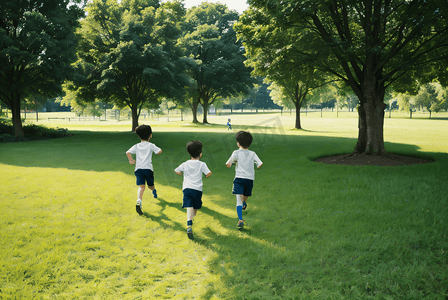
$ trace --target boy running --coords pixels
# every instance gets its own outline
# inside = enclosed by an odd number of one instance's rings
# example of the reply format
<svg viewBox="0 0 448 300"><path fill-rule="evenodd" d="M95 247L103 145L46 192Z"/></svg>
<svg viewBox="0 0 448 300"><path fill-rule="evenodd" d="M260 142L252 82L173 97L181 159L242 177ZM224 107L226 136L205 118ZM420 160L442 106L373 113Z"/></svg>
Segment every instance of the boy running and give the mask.
<svg viewBox="0 0 448 300"><path fill-rule="evenodd" d="M147 183L148 187L152 191L154 198L157 198L157 192L154 185L154 175L152 161L152 154L161 154L162 150L154 144L149 142L152 137L152 128L148 125L140 125L135 130L141 141L141 142L131 147L126 153L130 164L135 164L135 169L136 183L138 186L138 197L136 206L136 210L139 215L143 215L142 208L142 199L145 188L145 183ZM133 159L132 154L136 154L136 160Z"/></svg>
<svg viewBox="0 0 448 300"><path fill-rule="evenodd" d="M239 131L236 135L237 146L240 148L234 151L226 163L226 167L230 168L233 163L236 163L235 172L236 170L235 178L233 182L233 187L232 194L236 195L237 202L236 207L238 218L239 220L237 226L239 228L244 228L244 223L241 212L247 208L247 198L252 195L253 183L255 176L254 164L256 164L259 170L263 164L255 152L248 149L251 144L253 139L251 134L246 131Z"/></svg>
<svg viewBox="0 0 448 300"><path fill-rule="evenodd" d="M193 219L197 212L202 206L202 192L203 188L202 177L204 173L206 177L210 177L212 173L207 166L205 162L201 162L200 159L202 155L202 143L196 140L187 143L186 148L191 157L192 158L178 166L174 171L179 175L183 174L184 178L182 187L183 191L183 203L182 208L186 208L187 212L187 234L190 239L193 239L193 230L192 232Z"/></svg>

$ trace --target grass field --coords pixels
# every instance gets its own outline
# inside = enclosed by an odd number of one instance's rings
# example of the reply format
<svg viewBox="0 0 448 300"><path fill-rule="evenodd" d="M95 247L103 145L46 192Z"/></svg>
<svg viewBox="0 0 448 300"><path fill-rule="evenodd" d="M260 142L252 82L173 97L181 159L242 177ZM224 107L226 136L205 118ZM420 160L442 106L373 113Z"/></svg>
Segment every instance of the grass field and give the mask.
<svg viewBox="0 0 448 300"><path fill-rule="evenodd" d="M385 118L385 146L389 152L431 158L434 162L420 165L393 167L324 165L312 161L317 157L350 152L357 141L357 116L320 118L320 112L303 116L303 130L291 130L295 117L287 114L232 115L233 132L226 129L224 116L210 116L211 125L195 125L185 122L150 121L154 131L152 142L163 149L163 154L154 157L155 176L159 199L154 199L147 193L143 200L143 217L135 213L136 189L132 166L128 164L125 151L139 140L127 122L75 122L55 119L38 123L67 128L75 135L60 139L0 144L0 299L448 299L448 250L448 211L448 122L444 119ZM251 150L255 150L265 164L256 174L254 193L243 216L246 224L244 231L236 230L235 198L230 194L234 169L226 169L225 162L235 148L234 132L248 127L255 137ZM203 206L194 221L195 241L188 240L186 233L186 213L181 208L182 194L181 190L182 178L173 172L174 168L189 158L185 148L186 141L199 138L204 144L203 159L214 174L204 180Z"/></svg>

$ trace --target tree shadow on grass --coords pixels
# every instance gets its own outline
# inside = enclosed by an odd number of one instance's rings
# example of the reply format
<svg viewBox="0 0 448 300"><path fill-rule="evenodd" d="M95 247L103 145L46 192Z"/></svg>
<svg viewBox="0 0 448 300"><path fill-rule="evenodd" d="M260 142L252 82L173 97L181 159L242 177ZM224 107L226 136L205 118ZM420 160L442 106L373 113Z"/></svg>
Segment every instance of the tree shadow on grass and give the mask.
<svg viewBox="0 0 448 300"><path fill-rule="evenodd" d="M107 171L117 171L133 175L134 167L128 163L125 153L131 146L140 141L133 132L75 132L74 136L60 139L2 144L0 148L0 163L25 167L62 168L78 170L102 172ZM153 162L157 181L163 177L163 184L170 184L174 175L172 170L181 163L189 158L184 145L189 141L195 139L201 140L204 146L202 160L208 164L210 169L223 168L225 162L236 147L234 132L222 133L194 132L155 132L151 141L162 149L163 153L159 156L153 155ZM295 158L306 157L316 157L350 153L356 143L356 138L351 138L287 135L275 128L259 128L258 131L253 131L254 141L251 147L260 157L267 156L278 156L280 148L282 153L288 152L295 153ZM410 155L419 151L418 146L392 143L386 143L386 150L396 154ZM424 153L425 156L432 156L432 153Z"/></svg>
<svg viewBox="0 0 448 300"><path fill-rule="evenodd" d="M298 284L303 291L325 290L325 281L319 285L308 281L307 271L301 270L299 266L309 266L311 270L323 270L330 273L340 261L336 260L334 266L325 265L319 257L319 253L313 253L309 262L299 262L299 254L307 249L307 244L300 246L304 249L286 249L292 244L267 234L259 224L265 221L250 209L243 214L250 217L247 228L243 231L236 230L236 219L204 205L200 212L215 220L213 224L202 226L201 230L196 230L194 242L215 252L218 256L210 261L209 267L212 272L221 276L221 280L227 288L222 298L264 298L285 295L288 291L283 288L292 289ZM6 144L0 149L0 163L26 167L61 168L99 172L111 171L124 173L133 176L133 166L128 164L125 151L138 141L134 133L88 132L80 132L69 138L54 140ZM348 153L356 143L356 139L332 137L276 135L267 130L254 133L254 143L252 148L266 163L262 170L264 174L256 179L257 189L261 191L277 181L279 186L290 187L297 185L313 172L319 173L315 178L325 178L332 187L336 184L327 174L337 171L346 172L350 178L369 177L367 171L360 172L358 168L341 168L337 166L313 165L309 158L340 153ZM231 152L236 149L234 137L234 132L223 133L192 132L187 134L183 132L156 132L151 141L163 149L162 156L154 156L155 183L178 188L182 179L173 172L174 168L189 158L185 148L186 141L199 138L204 144L204 158L214 175L204 183L208 197L220 196L224 193L219 190L223 181L230 183L234 175L234 170L228 170L224 164ZM174 205L162 197L154 204L160 206L161 211L156 214L144 210L143 217L148 218L166 228L185 233L186 240L186 212L178 204ZM422 171L427 172L445 170L441 175L446 177L447 153L425 153L436 158L436 163L431 166L415 166L414 172ZM387 149L396 153L418 153L418 146L387 143ZM182 221L171 219L164 210L173 208L182 213ZM390 177L406 167L392 171L388 169L383 173ZM368 280L360 278L359 286L365 286ZM263 209L271 209L272 204L266 202ZM370 167L377 172L384 172L378 167ZM288 213L288 208L281 208L281 213ZM292 227L288 225L284 230L290 232ZM217 205L227 208L234 205ZM301 221L291 217L292 221L297 222ZM351 263L349 258L342 263ZM133 178L128 185L135 184ZM310 185L310 193L315 192ZM272 190L268 192L276 195ZM304 241L297 239L298 243Z"/></svg>
<svg viewBox="0 0 448 300"><path fill-rule="evenodd" d="M218 290L211 286L203 298L208 299L217 294L224 298L233 298L242 294L247 296L259 291L263 296L275 294L275 290L281 290L284 278L266 278L268 272L286 272L286 280L297 280L301 272L297 267L293 258L287 256L283 248L272 244L265 240L251 228L237 229L236 225L237 219L235 210L235 217L229 217L204 205L199 212L217 221L212 224L198 227L193 225L194 238L192 242L202 246L217 254L216 258L209 261L208 265L209 271L213 274L220 274L221 280L225 286L225 290ZM142 216L147 219L158 223L161 227L185 233L185 239L188 239L186 232L186 222L177 222L164 213L165 209L173 208L184 214L186 221L186 211L180 207L159 197L156 205L161 207L161 211L157 215L144 211ZM271 256L270 262L258 259L258 256ZM231 223L231 230L227 227ZM246 217L248 212L243 212ZM279 265L273 266L278 261Z"/></svg>

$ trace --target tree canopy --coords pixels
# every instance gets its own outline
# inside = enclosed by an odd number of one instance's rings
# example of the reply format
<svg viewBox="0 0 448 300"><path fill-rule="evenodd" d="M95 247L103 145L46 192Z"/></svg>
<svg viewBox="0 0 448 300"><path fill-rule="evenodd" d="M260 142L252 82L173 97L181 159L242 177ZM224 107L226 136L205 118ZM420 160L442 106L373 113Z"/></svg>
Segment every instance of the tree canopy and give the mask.
<svg viewBox="0 0 448 300"><path fill-rule="evenodd" d="M187 72L193 82L188 95L193 114L193 122L198 122L196 115L197 108L200 103L204 109L203 122L207 124L207 112L209 105L213 104L216 99L234 96L240 93L248 93L254 81L250 76L250 69L244 66L244 49L237 40L233 25L239 18L238 13L230 10L224 5L204 2L199 6L191 8L187 13L185 19L185 32L179 43L185 50L185 55L192 60Z"/></svg>
<svg viewBox="0 0 448 300"><path fill-rule="evenodd" d="M423 1L415 0L309 0L300 1L286 0L280 2L275 0L248 0L253 7L252 11L262 11L279 31L294 28L295 32L294 41L282 48L288 47L293 48L296 54L295 60L300 63L307 62L318 70L345 82L353 91L359 99L359 128L358 141L355 147L355 153L379 154L383 156L387 153L384 146L383 128L386 88L393 86L397 89L412 90L416 88L415 79L428 82L436 78L446 82L446 65L448 50L447 18L448 12L448 3L444 0ZM255 32L265 21L249 10L243 14L241 32ZM261 44L264 39L270 40L271 31L260 31L256 38ZM245 39L251 38L244 34Z"/></svg>
<svg viewBox="0 0 448 300"><path fill-rule="evenodd" d="M80 59L77 63L78 76L67 87L76 93L76 97L84 101L91 101L100 100L113 103L118 107L130 107L132 114L132 131L138 126L138 119L142 108L157 108L162 97L175 97L179 95L182 88L186 83L186 79L183 73L180 49L176 46L176 42L181 33L180 22L185 12L181 2L172 2L160 5L158 1L140 0L125 0L120 3L112 0L95 0L87 6L88 15L86 19L82 21L82 28L80 32L82 39L79 53Z"/></svg>
<svg viewBox="0 0 448 300"><path fill-rule="evenodd" d="M10 0L1 0L0 5L0 99L12 112L12 116L15 136L23 136L22 122L20 113L22 100L27 97L37 95L56 96L62 92L61 84L72 72L71 63L76 60L76 51L77 39L75 32L79 20L84 13L81 7L75 4L82 1L58 0L45 1L39 0L22 1Z"/></svg>
<svg viewBox="0 0 448 300"><path fill-rule="evenodd" d="M291 102L296 110L296 119L295 128L302 129L300 115L301 107L307 104L308 97L313 90L325 84L328 79L323 72L318 72L314 66L308 62L308 58L303 56L296 51L300 48L294 44L298 41L296 36L301 34L301 30L295 27L279 28L277 23L273 21L267 11L254 8L247 10L235 27L239 37L243 42L247 50L247 59L246 64L254 68L253 75L266 76L266 81L275 83L270 88L276 91L274 94L277 101L287 107ZM253 20L256 20L256 26L253 26Z"/></svg>

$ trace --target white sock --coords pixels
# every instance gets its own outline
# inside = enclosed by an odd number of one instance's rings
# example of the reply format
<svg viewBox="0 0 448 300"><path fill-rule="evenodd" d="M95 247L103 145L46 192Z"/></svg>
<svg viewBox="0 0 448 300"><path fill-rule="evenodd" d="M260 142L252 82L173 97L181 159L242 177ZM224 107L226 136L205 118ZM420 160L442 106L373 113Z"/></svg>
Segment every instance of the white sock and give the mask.
<svg viewBox="0 0 448 300"><path fill-rule="evenodd" d="M140 187L138 187L138 195L137 195L139 200L141 201L140 195L141 195L142 188Z"/></svg>
<svg viewBox="0 0 448 300"><path fill-rule="evenodd" d="M238 206L242 206L243 204L243 195L236 195L237 205Z"/></svg>
<svg viewBox="0 0 448 300"><path fill-rule="evenodd" d="M193 220L194 216L194 208L192 207L187 207L187 221Z"/></svg>

